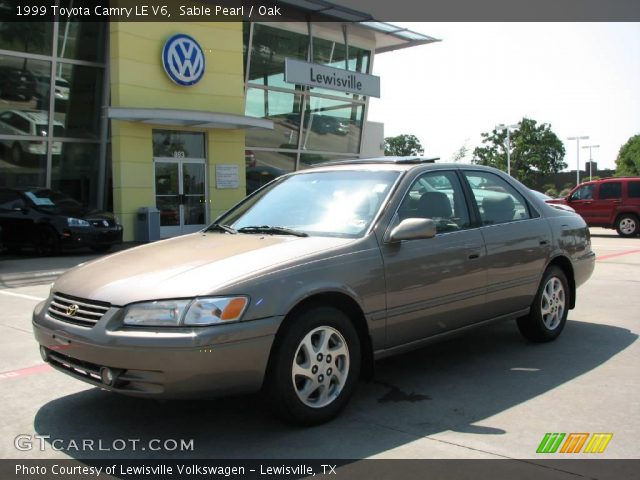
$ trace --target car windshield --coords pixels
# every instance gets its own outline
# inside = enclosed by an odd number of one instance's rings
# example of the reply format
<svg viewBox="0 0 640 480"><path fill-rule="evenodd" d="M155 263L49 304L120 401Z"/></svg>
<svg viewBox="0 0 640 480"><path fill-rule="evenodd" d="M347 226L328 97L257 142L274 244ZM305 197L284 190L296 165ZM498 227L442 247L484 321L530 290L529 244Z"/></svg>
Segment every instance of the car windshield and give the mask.
<svg viewBox="0 0 640 480"><path fill-rule="evenodd" d="M360 237L367 230L399 175L398 171L339 170L341 171L307 172L283 178L249 198L227 214L217 220L217 224L230 226L245 233L258 233L266 231L266 227L282 227L312 236Z"/></svg>
<svg viewBox="0 0 640 480"><path fill-rule="evenodd" d="M47 207L52 207L67 206L78 207L82 206L78 201L60 192L47 189L42 189L38 190L26 191L25 194L36 206Z"/></svg>

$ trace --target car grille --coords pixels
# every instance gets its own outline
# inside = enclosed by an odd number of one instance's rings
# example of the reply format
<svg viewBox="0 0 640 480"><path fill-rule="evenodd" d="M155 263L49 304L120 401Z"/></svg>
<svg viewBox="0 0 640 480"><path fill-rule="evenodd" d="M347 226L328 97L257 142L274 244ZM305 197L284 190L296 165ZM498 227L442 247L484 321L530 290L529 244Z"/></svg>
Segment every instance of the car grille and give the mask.
<svg viewBox="0 0 640 480"><path fill-rule="evenodd" d="M58 293L54 293L48 309L48 314L53 318L60 321L80 326L91 327L97 323L110 308L110 303L81 299L65 295Z"/></svg>

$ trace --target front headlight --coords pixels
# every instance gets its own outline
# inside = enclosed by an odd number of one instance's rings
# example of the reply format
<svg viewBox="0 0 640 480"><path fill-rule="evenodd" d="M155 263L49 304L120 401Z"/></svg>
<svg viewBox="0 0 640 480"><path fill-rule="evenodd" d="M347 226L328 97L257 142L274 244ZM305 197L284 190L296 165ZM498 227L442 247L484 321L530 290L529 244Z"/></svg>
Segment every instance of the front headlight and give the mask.
<svg viewBox="0 0 640 480"><path fill-rule="evenodd" d="M186 308L192 300L173 300L169 301L158 301L142 303L132 305L127 308L123 322L127 325L148 326L169 326L176 327L180 325L180 321Z"/></svg>
<svg viewBox="0 0 640 480"><path fill-rule="evenodd" d="M230 322L240 320L248 304L248 298L243 296L236 297L216 297L196 298L192 300L175 300L148 302L131 305L126 309L123 323L127 325L144 326L170 326L174 327L185 326L204 326Z"/></svg>
<svg viewBox="0 0 640 480"><path fill-rule="evenodd" d="M76 218L71 217L67 217L67 222L68 226L73 227L89 227L90 223L84 220Z"/></svg>

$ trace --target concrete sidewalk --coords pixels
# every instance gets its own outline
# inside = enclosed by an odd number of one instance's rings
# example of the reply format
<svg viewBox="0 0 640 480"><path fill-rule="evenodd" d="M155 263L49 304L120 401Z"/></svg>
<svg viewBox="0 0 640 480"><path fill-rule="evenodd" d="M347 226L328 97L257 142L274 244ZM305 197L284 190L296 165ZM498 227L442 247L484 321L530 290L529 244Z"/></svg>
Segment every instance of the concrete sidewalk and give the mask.
<svg viewBox="0 0 640 480"><path fill-rule="evenodd" d="M29 252L18 254L8 254L4 252L0 253L0 288L11 288L32 285L44 284L52 282L59 276L66 271L82 263L99 258L103 256L140 245L136 242L127 242L120 245L114 246L108 253L93 253L89 249L76 252L67 252L57 256L49 257L39 257Z"/></svg>

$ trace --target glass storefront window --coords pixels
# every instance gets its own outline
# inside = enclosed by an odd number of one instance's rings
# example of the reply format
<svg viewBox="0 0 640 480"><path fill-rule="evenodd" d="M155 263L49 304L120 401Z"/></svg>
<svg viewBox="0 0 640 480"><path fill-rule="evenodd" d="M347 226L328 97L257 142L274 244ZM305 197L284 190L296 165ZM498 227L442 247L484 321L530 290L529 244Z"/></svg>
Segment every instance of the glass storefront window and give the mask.
<svg viewBox="0 0 640 480"><path fill-rule="evenodd" d="M39 186L44 187L46 182L46 155L30 154L24 153L32 142L18 141L0 140L0 187L29 186ZM16 159L15 154L16 150L21 152Z"/></svg>
<svg viewBox="0 0 640 480"><path fill-rule="evenodd" d="M199 132L178 131L172 130L153 130L153 157L199 158L206 158L205 153L205 136Z"/></svg>
<svg viewBox="0 0 640 480"><path fill-rule="evenodd" d="M58 32L58 56L62 58L95 62L104 63L105 35L105 30L108 23L96 22L87 22L69 21L61 19ZM70 2L62 2L63 4Z"/></svg>
<svg viewBox="0 0 640 480"><path fill-rule="evenodd" d="M263 151L251 151L252 155L252 162L246 166L246 193L248 195L278 177L295 169L296 154L294 152L290 153Z"/></svg>
<svg viewBox="0 0 640 480"><path fill-rule="evenodd" d="M95 139L99 137L102 100L102 85L104 69L100 68L59 63L54 89L55 103L55 110L54 119L65 127L66 137L71 137Z"/></svg>
<svg viewBox="0 0 640 480"><path fill-rule="evenodd" d="M251 57L250 62L249 83L273 87L293 89L295 85L284 82L285 58L292 58L302 60L307 60L308 36L293 32L254 23L253 40L250 50Z"/></svg>
<svg viewBox="0 0 640 480"><path fill-rule="evenodd" d="M61 191L74 198L86 206L95 208L97 204L99 156L99 145L95 144L64 142L58 155L54 153L52 160L52 189Z"/></svg>
<svg viewBox="0 0 640 480"><path fill-rule="evenodd" d="M0 134L21 135L42 135L43 125L46 136L48 120L49 93L51 62L4 55L0 55L0 114L5 113L5 120L0 122ZM6 112L13 112L16 118L9 122Z"/></svg>
<svg viewBox="0 0 640 480"><path fill-rule="evenodd" d="M246 145L253 147L263 147L297 149L300 124L302 100L299 94L251 88L247 90L246 115L255 117L268 119L274 121L274 129L251 129L246 131Z"/></svg>
<svg viewBox="0 0 640 480"><path fill-rule="evenodd" d="M304 117L303 126L302 149L346 153L358 153L359 151L363 119L363 105L318 97L311 96Z"/></svg>
<svg viewBox="0 0 640 480"><path fill-rule="evenodd" d="M50 22L35 21L31 22L20 22L6 21L0 23L0 49L37 54L52 55L52 50L53 24Z"/></svg>
<svg viewBox="0 0 640 480"><path fill-rule="evenodd" d="M314 63L321 64L337 68L345 68L346 47L343 43L314 37L313 42L313 47ZM368 73L370 55L370 51L354 46L349 46L349 53L348 70L355 71L361 73Z"/></svg>

